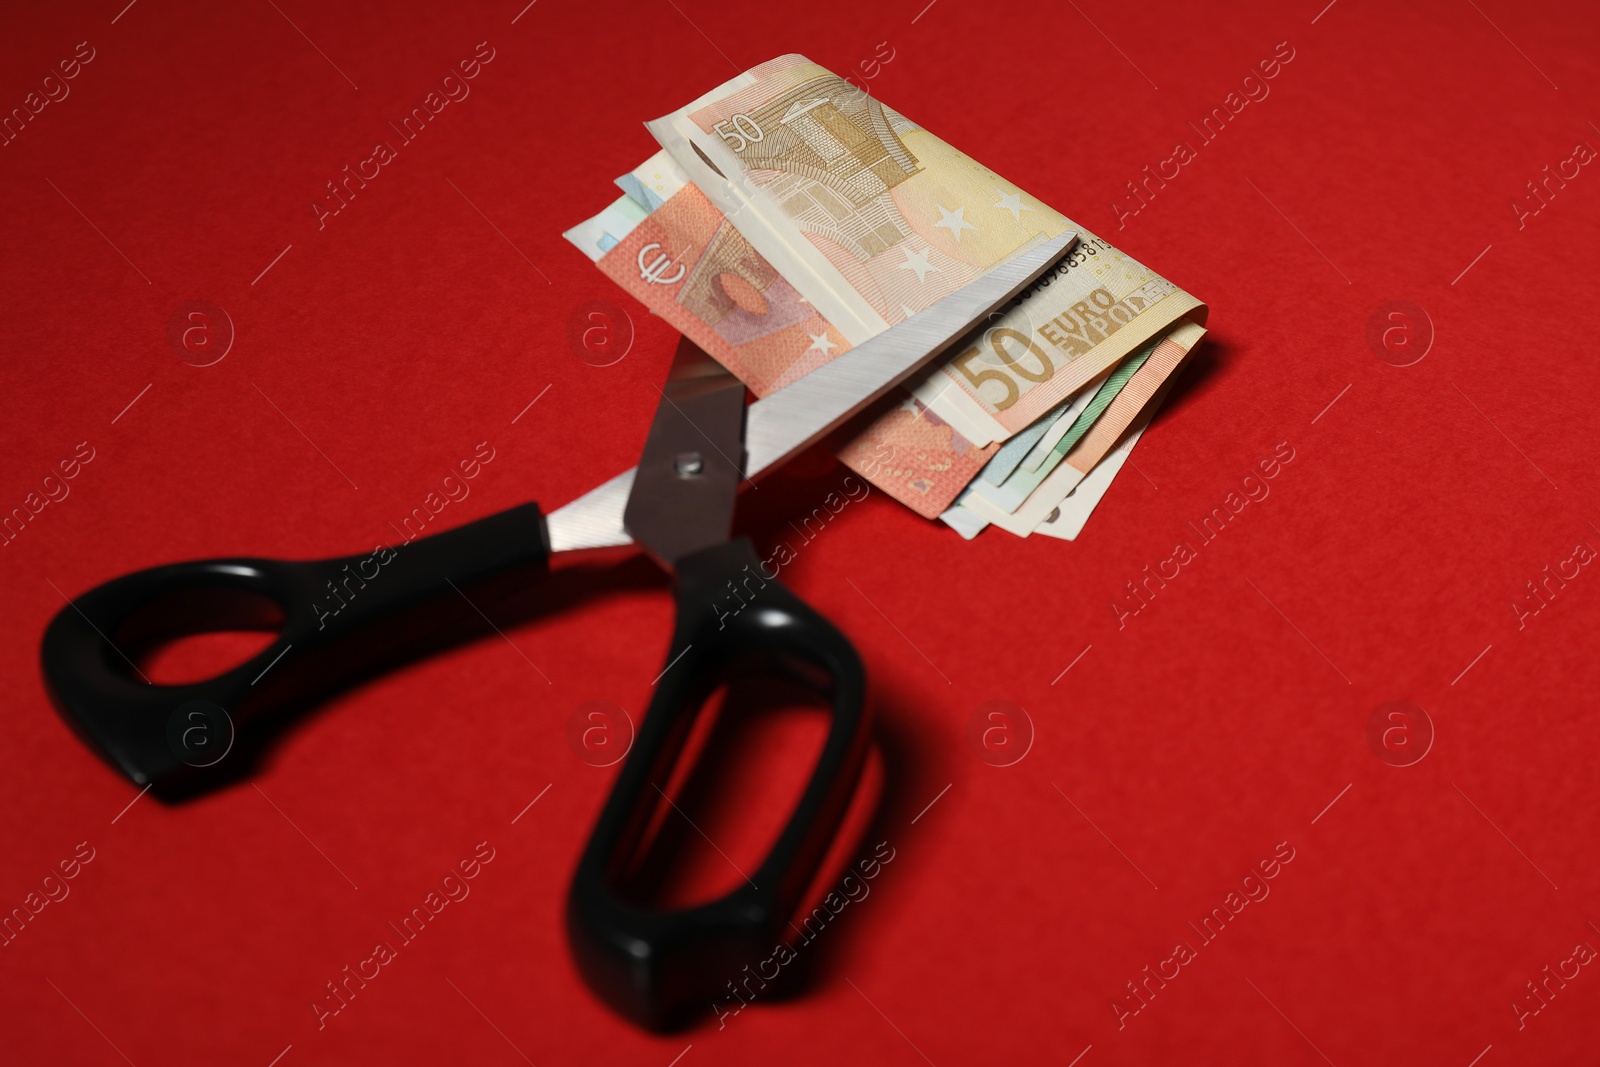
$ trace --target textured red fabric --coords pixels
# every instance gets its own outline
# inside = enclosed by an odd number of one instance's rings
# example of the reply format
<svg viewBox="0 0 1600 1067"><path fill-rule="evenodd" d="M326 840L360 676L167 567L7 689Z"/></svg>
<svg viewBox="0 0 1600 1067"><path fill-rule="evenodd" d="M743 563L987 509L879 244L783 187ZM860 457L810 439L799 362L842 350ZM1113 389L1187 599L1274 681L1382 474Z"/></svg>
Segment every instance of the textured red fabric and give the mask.
<svg viewBox="0 0 1600 1067"><path fill-rule="evenodd" d="M1600 24L1586 4L1176 3L572 2L227 5L118 0L10 7L0 18L0 179L6 224L0 230L0 510L36 507L0 548L4 587L0 909L39 907L0 948L0 1026L6 1063L677 1063L1592 1064L1600 1041L1600 971L1577 958L1599 944L1594 626L1599 622L1596 372L1591 350L1600 178L1592 165ZM894 106L1210 302L1212 334L1077 543L986 533L970 545L876 493L809 527L793 526L848 474L820 452L742 501L739 521L766 555L789 543L783 579L851 635L872 672L883 742L886 803L873 832L895 855L815 945L814 977L801 995L664 1037L619 1022L578 981L561 930L565 884L615 771L582 763L567 739L573 714L598 699L640 715L669 637L667 581L638 558L564 567L553 589L563 609L377 680L299 724L252 782L177 808L140 797L77 741L51 709L37 666L40 634L67 597L154 562L221 555L318 557L369 549L484 445L494 455L430 523L440 530L534 498L553 508L633 462L675 339L559 236L617 195L609 182L655 149L641 125L746 67L791 50L858 77ZM578 357L569 336L595 300L626 310L633 339L620 361ZM997 767L979 757L995 700L1025 708L1035 735L1021 761ZM478 873L412 943L389 931L464 861ZM383 940L396 956L320 1026L316 1005ZM1431 750L1410 766L1424 723L1373 717L1388 701L1411 701L1432 722ZM433 94L443 107L409 143L392 129ZM333 213L345 166L373 175ZM715 838L766 807L744 803L707 831Z"/></svg>

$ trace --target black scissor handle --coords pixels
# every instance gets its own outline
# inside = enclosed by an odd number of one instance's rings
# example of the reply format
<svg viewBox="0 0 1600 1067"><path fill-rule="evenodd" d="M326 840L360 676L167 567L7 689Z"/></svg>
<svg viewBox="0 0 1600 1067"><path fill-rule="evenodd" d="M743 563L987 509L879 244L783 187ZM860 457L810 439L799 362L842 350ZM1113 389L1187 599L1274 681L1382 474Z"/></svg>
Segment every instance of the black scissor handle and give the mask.
<svg viewBox="0 0 1600 1067"><path fill-rule="evenodd" d="M859 782L870 735L864 669L850 642L824 618L774 580L760 578L760 565L748 539L740 539L698 552L678 562L677 619L666 670L574 876L567 900L567 932L580 970L592 988L625 1017L649 1028L664 1028L728 995L724 986L770 955L817 873ZM637 850L706 696L738 663L770 656L798 661L810 683L830 700L833 719L820 756L797 806L768 855L745 884L715 901L675 911L651 910L632 902L617 890L621 868ZM748 601L736 613L729 610L728 581L735 581Z"/></svg>
<svg viewBox="0 0 1600 1067"><path fill-rule="evenodd" d="M550 550L538 505L529 503L431 537L380 546L365 554L311 562L242 558L168 564L120 577L76 597L50 622L40 650L44 675L60 712L89 745L135 783L172 797L204 789L243 772L252 760L262 727L273 713L299 707L406 657L408 652L469 617L484 625L470 596L492 578L544 568ZM141 650L171 637L230 629L279 629L278 639L246 662L212 678L184 685L151 685L135 665Z"/></svg>

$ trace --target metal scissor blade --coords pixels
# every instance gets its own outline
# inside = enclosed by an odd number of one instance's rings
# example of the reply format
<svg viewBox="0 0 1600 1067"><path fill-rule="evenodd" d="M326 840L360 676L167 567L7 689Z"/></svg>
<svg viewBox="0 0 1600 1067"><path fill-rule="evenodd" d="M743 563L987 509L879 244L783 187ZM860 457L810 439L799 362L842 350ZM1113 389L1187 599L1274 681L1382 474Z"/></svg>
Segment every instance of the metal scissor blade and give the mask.
<svg viewBox="0 0 1600 1067"><path fill-rule="evenodd" d="M881 397L961 339L979 320L1033 283L1078 239L1076 233L1067 233L1018 254L976 280L888 330L873 337L773 394L749 406L746 431L746 477L753 479L812 444Z"/></svg>
<svg viewBox="0 0 1600 1067"><path fill-rule="evenodd" d="M779 391L750 405L746 414L746 478L753 478L793 456L872 403L950 347L981 318L1032 284L1078 239L1076 233L1067 233L1023 252L911 318L865 342ZM546 516L552 552L628 545L633 541L623 526L623 514L636 474L631 468Z"/></svg>
<svg viewBox="0 0 1600 1067"><path fill-rule="evenodd" d="M629 469L545 516L551 553L629 545L634 542L623 525L623 514L634 482L636 468Z"/></svg>
<svg viewBox="0 0 1600 1067"><path fill-rule="evenodd" d="M728 541L742 470L746 388L741 381L685 336L680 343L644 446L623 515L623 524L632 538L669 569L675 569L678 559Z"/></svg>

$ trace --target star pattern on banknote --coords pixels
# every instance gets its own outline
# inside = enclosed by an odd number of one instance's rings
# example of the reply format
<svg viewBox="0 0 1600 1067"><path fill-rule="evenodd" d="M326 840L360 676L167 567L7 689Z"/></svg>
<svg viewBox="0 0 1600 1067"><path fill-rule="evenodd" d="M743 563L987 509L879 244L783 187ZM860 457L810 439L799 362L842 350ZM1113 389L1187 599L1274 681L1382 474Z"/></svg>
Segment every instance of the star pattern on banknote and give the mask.
<svg viewBox="0 0 1600 1067"><path fill-rule="evenodd" d="M928 258L931 248L924 248L920 253L912 253L909 247L904 247L906 261L898 265L898 269L916 271L920 283L925 284L926 275L931 272L936 273L940 272L939 268L930 263Z"/></svg>
<svg viewBox="0 0 1600 1067"><path fill-rule="evenodd" d="M948 229L959 244L962 230L967 229L977 230L974 224L967 222L964 218L965 207L963 206L951 211L940 204L938 208L943 217L933 225Z"/></svg>
<svg viewBox="0 0 1600 1067"><path fill-rule="evenodd" d="M1016 192L1002 193L1000 200L993 206L999 209L1010 211L1016 221L1020 221L1020 213L1024 211L1034 211L1022 203L1020 194Z"/></svg>
<svg viewBox="0 0 1600 1067"><path fill-rule="evenodd" d="M827 356L838 346L831 340L826 329L819 335L806 335L810 338L811 344L806 351L815 351Z"/></svg>

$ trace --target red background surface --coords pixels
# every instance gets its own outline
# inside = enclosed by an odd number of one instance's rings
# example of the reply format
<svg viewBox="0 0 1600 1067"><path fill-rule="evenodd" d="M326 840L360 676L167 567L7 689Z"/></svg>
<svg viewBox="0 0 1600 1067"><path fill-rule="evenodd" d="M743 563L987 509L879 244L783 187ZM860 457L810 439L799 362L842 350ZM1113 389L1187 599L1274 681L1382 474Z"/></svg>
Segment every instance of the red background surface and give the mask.
<svg viewBox="0 0 1600 1067"><path fill-rule="evenodd" d="M97 56L0 156L3 508L15 507L82 440L96 457L0 555L4 584L0 906L14 908L83 840L96 857L0 954L0 1058L9 1063L640 1063L861 1062L1534 1064L1596 1062L1600 973L1588 966L1520 1029L1511 1001L1581 941L1600 947L1592 629L1600 619L1600 580L1586 568L1520 630L1511 599L1581 542L1599 546L1592 348L1600 177L1584 170L1520 229L1510 202L1582 140L1593 145L1599 24L1588 5L1476 2L1233 4L842 3L579 2L335 5L112 2L13 6L0 19L0 104L9 111L84 39ZM36 665L40 633L67 596L156 561L241 554L315 558L369 547L485 439L497 457L440 521L451 526L533 498L553 508L633 462L674 342L559 236L617 195L609 182L655 149L640 123L777 54L797 50L842 73L886 39L896 54L871 85L883 99L1210 302L1212 332L1194 368L1076 544L988 532L971 545L874 493L801 549L784 579L852 635L876 683L891 788L878 830L897 856L819 944L820 965L805 995L662 1038L623 1025L575 977L560 923L564 885L614 773L579 761L565 737L573 709L598 698L640 714L668 638L667 581L636 561L560 612L431 659L349 694L294 730L252 784L172 809L137 793L75 741L49 706ZM482 840L496 856L457 903L320 1032L310 1004ZM483 40L497 56L416 142L320 231L310 201ZM1284 40L1295 60L1122 231L1109 202ZM1270 888L1121 1030L1111 1002L1282 841L1296 851ZM1110 602L1282 441L1296 456L1228 529L1120 629ZM819 456L746 502L744 528L768 549L846 473ZM597 369L568 349L568 318L595 298L625 304L638 334L626 359ZM238 338L219 364L187 366L165 340L173 310L197 298L226 309ZM1393 368L1368 347L1368 317L1396 298L1425 307L1437 335L1421 363ZM1419 704L1438 735L1420 764L1391 767L1367 745L1368 718L1391 699ZM975 709L999 698L1027 709L1037 740L1015 766L987 766L966 739Z"/></svg>

